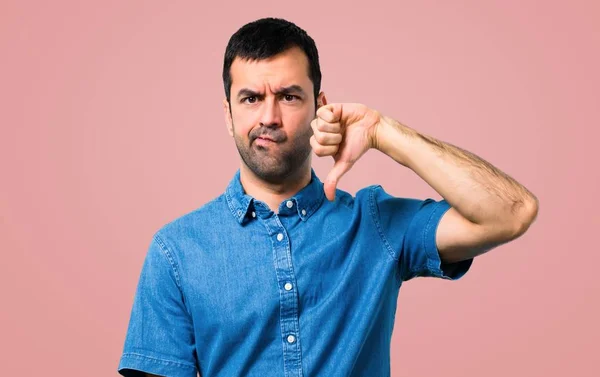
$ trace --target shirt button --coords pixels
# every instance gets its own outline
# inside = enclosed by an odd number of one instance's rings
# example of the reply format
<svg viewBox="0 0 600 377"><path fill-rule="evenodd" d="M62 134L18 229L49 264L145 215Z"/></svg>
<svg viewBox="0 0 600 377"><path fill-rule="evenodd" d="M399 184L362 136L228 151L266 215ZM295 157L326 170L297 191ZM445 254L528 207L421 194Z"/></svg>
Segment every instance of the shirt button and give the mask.
<svg viewBox="0 0 600 377"><path fill-rule="evenodd" d="M293 203L290 199L289 201L287 201L286 205L288 208L292 208L293 207Z"/></svg>
<svg viewBox="0 0 600 377"><path fill-rule="evenodd" d="M288 291L292 289L292 284L288 282L288 283L285 284L284 287L285 290Z"/></svg>
<svg viewBox="0 0 600 377"><path fill-rule="evenodd" d="M303 208L301 212L304 217L306 214L306 210L304 209Z"/></svg>
<svg viewBox="0 0 600 377"><path fill-rule="evenodd" d="M287 339L288 343L294 343L295 339L295 336L293 335L288 335Z"/></svg>
<svg viewBox="0 0 600 377"><path fill-rule="evenodd" d="M280 241L283 239L283 235L284 234L280 233L277 235L277 240Z"/></svg>
<svg viewBox="0 0 600 377"><path fill-rule="evenodd" d="M255 218L256 216L256 214L253 210L252 212L252 217Z"/></svg>

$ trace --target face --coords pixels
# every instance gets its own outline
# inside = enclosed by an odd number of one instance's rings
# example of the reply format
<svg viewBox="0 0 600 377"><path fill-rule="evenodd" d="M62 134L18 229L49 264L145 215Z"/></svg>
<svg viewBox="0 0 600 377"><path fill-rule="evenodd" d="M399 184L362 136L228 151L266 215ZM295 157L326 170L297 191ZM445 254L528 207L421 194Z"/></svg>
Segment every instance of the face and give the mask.
<svg viewBox="0 0 600 377"><path fill-rule="evenodd" d="M310 124L316 113L312 82L308 75L308 59L300 48L292 48L280 54L265 60L249 62L236 58L231 67L231 113L227 100L223 100L228 130L235 141L238 151L245 166L260 179L272 183L279 183L310 164L311 149L310 142L312 131ZM323 92L317 98L317 107L326 104Z"/></svg>

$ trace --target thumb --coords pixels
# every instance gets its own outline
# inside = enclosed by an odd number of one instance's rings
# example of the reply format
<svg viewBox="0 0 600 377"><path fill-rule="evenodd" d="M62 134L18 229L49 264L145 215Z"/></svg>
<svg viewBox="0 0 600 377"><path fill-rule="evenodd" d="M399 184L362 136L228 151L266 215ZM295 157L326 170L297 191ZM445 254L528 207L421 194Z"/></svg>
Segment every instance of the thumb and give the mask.
<svg viewBox="0 0 600 377"><path fill-rule="evenodd" d="M334 165L327 176L327 177L324 183L324 188L325 194L328 200L333 201L335 198L337 184L342 176L352 167L351 163L339 160L334 163Z"/></svg>

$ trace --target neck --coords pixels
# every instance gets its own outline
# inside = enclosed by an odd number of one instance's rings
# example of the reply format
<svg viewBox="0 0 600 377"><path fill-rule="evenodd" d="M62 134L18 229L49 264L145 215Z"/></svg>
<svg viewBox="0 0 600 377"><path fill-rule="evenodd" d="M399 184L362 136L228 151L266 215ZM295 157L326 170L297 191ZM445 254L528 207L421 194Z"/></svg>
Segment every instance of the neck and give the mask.
<svg viewBox="0 0 600 377"><path fill-rule="evenodd" d="M265 203L270 209L276 213L281 202L286 199L294 195L303 188L308 185L311 179L311 167L309 158L309 163L299 169L291 175L284 181L280 183L274 183L266 182L258 177L242 162L240 172L240 179L245 192L256 199Z"/></svg>

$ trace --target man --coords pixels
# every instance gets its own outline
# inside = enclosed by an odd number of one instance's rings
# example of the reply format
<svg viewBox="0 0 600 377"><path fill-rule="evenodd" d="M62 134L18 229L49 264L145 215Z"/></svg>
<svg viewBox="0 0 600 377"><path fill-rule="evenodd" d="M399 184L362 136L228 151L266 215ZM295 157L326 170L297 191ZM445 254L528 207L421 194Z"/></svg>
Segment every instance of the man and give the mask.
<svg viewBox="0 0 600 377"><path fill-rule="evenodd" d="M399 289L402 283L419 275L458 280L470 268L474 257L524 234L537 215L537 199L516 181L473 154L420 133L362 104L329 104L320 88L321 75L315 42L301 29L286 20L267 18L246 24L231 37L225 55L223 74L226 97L223 104L228 132L234 138L242 164L221 196L160 228L154 235L141 272L119 369L122 375L196 376L199 371L203 377L232 376L390 376L390 344ZM397 198L386 193L381 186L368 186L353 195L335 188L340 179L368 149L377 149L416 173L445 198L441 201ZM335 164L323 183L311 167L311 151L320 156L333 156Z"/></svg>

